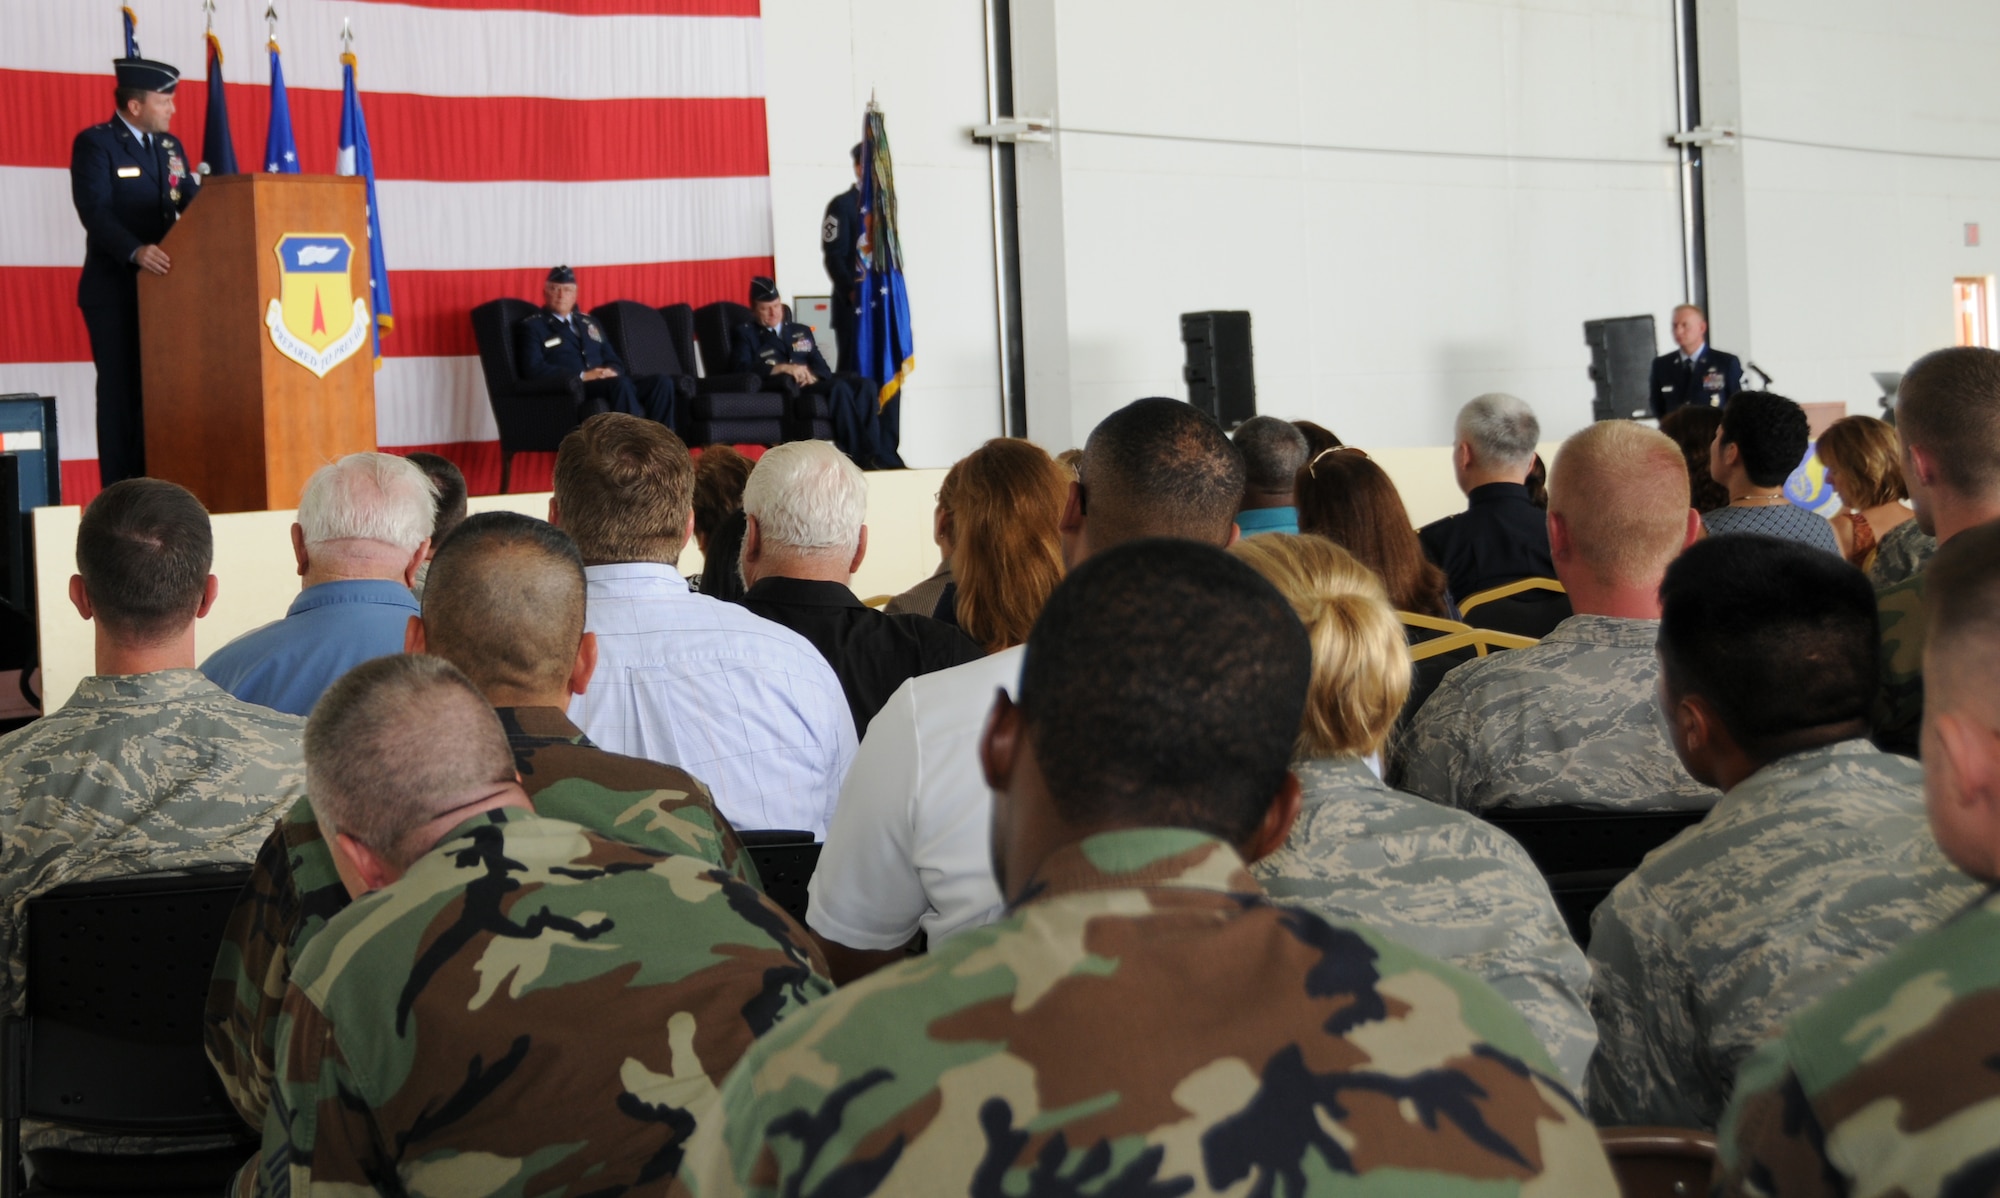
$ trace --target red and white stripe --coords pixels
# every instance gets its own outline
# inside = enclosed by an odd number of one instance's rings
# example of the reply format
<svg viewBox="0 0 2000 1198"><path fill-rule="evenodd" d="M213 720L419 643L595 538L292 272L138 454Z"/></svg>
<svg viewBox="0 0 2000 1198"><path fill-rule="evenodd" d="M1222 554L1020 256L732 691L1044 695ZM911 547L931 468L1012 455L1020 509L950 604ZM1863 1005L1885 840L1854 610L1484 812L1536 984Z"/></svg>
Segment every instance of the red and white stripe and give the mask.
<svg viewBox="0 0 2000 1198"><path fill-rule="evenodd" d="M537 298L546 268L560 262L576 267L585 306L625 297L655 304L740 299L750 277L773 269L759 0L291 0L278 30L303 171L333 174L338 154L340 21L352 17L396 316L377 379L378 440L386 447L445 447L480 491L497 483L494 429L467 317L470 307L503 294ZM0 0L0 112L0 310L0 392L31 391L58 396L66 500L95 492L94 368L74 296L85 240L71 204L67 168L73 135L111 117L111 60L122 51L116 5ZM253 170L262 154L269 103L263 0L220 0L217 14L238 164ZM144 53L182 68L173 133L199 157L207 102L202 14L189 0L132 0Z"/></svg>

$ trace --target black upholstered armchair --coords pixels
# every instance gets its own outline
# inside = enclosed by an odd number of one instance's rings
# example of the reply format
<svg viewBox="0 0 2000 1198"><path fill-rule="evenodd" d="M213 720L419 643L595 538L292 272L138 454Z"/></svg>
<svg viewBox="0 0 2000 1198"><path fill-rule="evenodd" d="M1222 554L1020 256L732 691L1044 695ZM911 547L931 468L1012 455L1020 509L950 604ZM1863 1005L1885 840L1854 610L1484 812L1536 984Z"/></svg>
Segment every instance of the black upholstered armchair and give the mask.
<svg viewBox="0 0 2000 1198"><path fill-rule="evenodd" d="M831 407L824 393L802 394L797 383L787 376L738 375L733 377L749 379L766 391L782 395L784 399L784 440L832 439ZM692 311L692 327L701 344L704 360L713 374L729 370L733 359L734 333L737 327L754 319L754 311L743 305L721 300ZM788 305L784 316L789 321L793 317Z"/></svg>
<svg viewBox="0 0 2000 1198"><path fill-rule="evenodd" d="M513 351L513 331L521 320L539 310L535 304L515 298L500 298L473 308L471 317L489 400L498 431L501 451L501 493L509 490L512 457L518 452L555 452L563 439L585 416L583 387L580 379L528 380L520 377Z"/></svg>
<svg viewBox="0 0 2000 1198"><path fill-rule="evenodd" d="M772 445L782 440L785 397L762 393L754 376L736 375L696 378L691 342L685 351L674 333L674 310L687 311L685 304L657 310L633 301L617 300L592 310L634 375L661 374L677 380L677 431L691 446L717 442Z"/></svg>

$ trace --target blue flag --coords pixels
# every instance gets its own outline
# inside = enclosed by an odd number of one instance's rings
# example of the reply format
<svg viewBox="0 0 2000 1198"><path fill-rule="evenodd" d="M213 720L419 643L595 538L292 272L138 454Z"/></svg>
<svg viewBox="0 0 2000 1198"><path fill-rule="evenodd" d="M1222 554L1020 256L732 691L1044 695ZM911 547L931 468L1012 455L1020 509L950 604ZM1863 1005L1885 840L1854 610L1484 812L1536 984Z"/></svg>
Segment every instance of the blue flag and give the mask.
<svg viewBox="0 0 2000 1198"><path fill-rule="evenodd" d="M345 176L359 175L365 180L368 223L370 274L370 306L375 318L373 348L378 369L381 361L381 333L393 329L393 314L380 225L372 153L356 83L356 58L350 53L342 53L344 94L339 136L338 174Z"/></svg>
<svg viewBox="0 0 2000 1198"><path fill-rule="evenodd" d="M898 234L891 154L881 111L872 102L865 118L860 210L862 231L858 249L864 269L858 291L859 307L856 331L860 374L877 383L882 434L892 455L898 439L898 401L901 383L914 366L914 344Z"/></svg>
<svg viewBox="0 0 2000 1198"><path fill-rule="evenodd" d="M270 101L271 107L264 161L265 173L300 173L287 92L282 72L280 48L274 37L269 43L271 75Z"/></svg>
<svg viewBox="0 0 2000 1198"><path fill-rule="evenodd" d="M128 5L122 8L122 15L126 57L130 59L136 59L142 57L136 39L136 31L137 17Z"/></svg>
<svg viewBox="0 0 2000 1198"><path fill-rule="evenodd" d="M207 102L202 151L202 160L209 174L219 175L239 174L228 117L225 86L221 71L223 57L218 38L211 31L207 34L208 52L207 77Z"/></svg>

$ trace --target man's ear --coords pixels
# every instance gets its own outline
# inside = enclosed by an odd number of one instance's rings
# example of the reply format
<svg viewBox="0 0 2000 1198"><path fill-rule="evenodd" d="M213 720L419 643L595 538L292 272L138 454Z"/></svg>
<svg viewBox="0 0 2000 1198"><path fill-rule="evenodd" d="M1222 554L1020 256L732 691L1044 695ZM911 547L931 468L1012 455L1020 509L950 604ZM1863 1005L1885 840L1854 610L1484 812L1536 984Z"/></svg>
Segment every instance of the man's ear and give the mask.
<svg viewBox="0 0 2000 1198"><path fill-rule="evenodd" d="M1241 540L1242 536L1240 525L1232 521L1229 534L1223 546L1224 550L1232 547Z"/></svg>
<svg viewBox="0 0 2000 1198"><path fill-rule="evenodd" d="M1295 774L1287 770L1281 786L1252 837L1242 848L1242 854L1246 863L1255 862L1275 852L1284 845L1302 807L1302 788Z"/></svg>
<svg viewBox="0 0 2000 1198"><path fill-rule="evenodd" d="M357 898L386 886L401 875L388 862L368 846L344 832L336 832L332 848L345 862L352 877L344 873L343 877L352 898Z"/></svg>
<svg viewBox="0 0 2000 1198"><path fill-rule="evenodd" d="M859 531L855 552L848 568L848 572L850 576L858 572L866 555L868 540L868 528L864 523Z"/></svg>
<svg viewBox="0 0 2000 1198"><path fill-rule="evenodd" d="M82 619L89 621L94 619L94 608L90 601L80 574L72 574L68 590L69 598Z"/></svg>
<svg viewBox="0 0 2000 1198"><path fill-rule="evenodd" d="M1085 502L1082 484L1073 480L1069 485L1064 507L1058 526L1060 532L1073 534L1082 528L1085 515Z"/></svg>
<svg viewBox="0 0 2000 1198"><path fill-rule="evenodd" d="M1937 712L1930 715L1940 749L1949 761L1949 767L1959 784L1954 800L1959 806L1981 809L1982 822L2000 830L2000 734L1956 712Z"/></svg>
<svg viewBox="0 0 2000 1198"><path fill-rule="evenodd" d="M571 695L584 695L598 665L598 643L594 632L585 632L581 638L568 682L568 690Z"/></svg>
<svg viewBox="0 0 2000 1198"><path fill-rule="evenodd" d="M561 524L560 514L556 499L552 495L548 508L547 522L555 527L560 528ZM692 520L692 513L690 513L690 524Z"/></svg>
<svg viewBox="0 0 2000 1198"><path fill-rule="evenodd" d="M407 588L414 589L418 575L429 558L430 538L426 537L420 543L403 571L403 580Z"/></svg>
<svg viewBox="0 0 2000 1198"><path fill-rule="evenodd" d="M760 523L756 517L746 515L745 532L739 559L746 564L760 560L762 555L761 532Z"/></svg>
<svg viewBox="0 0 2000 1198"><path fill-rule="evenodd" d="M1930 452L1921 446L1912 444L1907 446L1907 453L1912 471L1924 486L1931 487L1936 485L1938 475L1937 464Z"/></svg>
<svg viewBox="0 0 2000 1198"><path fill-rule="evenodd" d="M1453 461L1458 470L1462 472L1470 469L1473 464L1473 453L1469 443L1463 440L1455 440L1453 446Z"/></svg>
<svg viewBox="0 0 2000 1198"><path fill-rule="evenodd" d="M296 522L291 526L291 539L295 554L298 575L304 578L310 566L310 559L303 533L302 525Z"/></svg>
<svg viewBox="0 0 2000 1198"><path fill-rule="evenodd" d="M1705 531L1705 527L1698 509L1691 507L1686 512L1686 526L1682 548L1684 549L1693 545L1701 538Z"/></svg>
<svg viewBox="0 0 2000 1198"><path fill-rule="evenodd" d="M427 631L420 615L412 615L407 619L403 652L412 655L424 654L427 650Z"/></svg>
<svg viewBox="0 0 2000 1198"><path fill-rule="evenodd" d="M980 738L979 757L983 777L990 790L1005 791L1010 784L1021 746L1022 721L1020 711L1004 688L999 688Z"/></svg>
<svg viewBox="0 0 2000 1198"><path fill-rule="evenodd" d="M1548 536L1552 560L1561 561L1566 560L1574 553L1574 543L1568 528L1566 518L1561 514L1552 510L1547 515Z"/></svg>
<svg viewBox="0 0 2000 1198"><path fill-rule="evenodd" d="M219 579L214 575L210 573L204 584L203 596L195 614L197 619L205 617L212 608L215 601L219 594Z"/></svg>

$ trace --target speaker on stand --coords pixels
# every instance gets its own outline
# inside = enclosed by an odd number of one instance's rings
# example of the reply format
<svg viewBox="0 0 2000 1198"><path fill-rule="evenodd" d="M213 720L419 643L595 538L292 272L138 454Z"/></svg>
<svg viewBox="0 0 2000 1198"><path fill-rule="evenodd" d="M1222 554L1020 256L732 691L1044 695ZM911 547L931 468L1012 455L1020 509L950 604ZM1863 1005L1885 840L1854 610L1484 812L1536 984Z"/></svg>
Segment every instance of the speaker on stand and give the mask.
<svg viewBox="0 0 2000 1198"><path fill-rule="evenodd" d="M1189 403L1209 414L1227 432L1257 414L1250 313L1246 311L1211 311L1181 314L1180 320L1185 352L1184 379L1188 387Z"/></svg>

